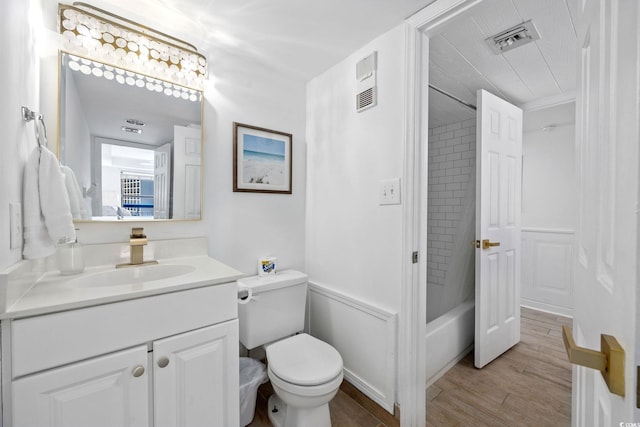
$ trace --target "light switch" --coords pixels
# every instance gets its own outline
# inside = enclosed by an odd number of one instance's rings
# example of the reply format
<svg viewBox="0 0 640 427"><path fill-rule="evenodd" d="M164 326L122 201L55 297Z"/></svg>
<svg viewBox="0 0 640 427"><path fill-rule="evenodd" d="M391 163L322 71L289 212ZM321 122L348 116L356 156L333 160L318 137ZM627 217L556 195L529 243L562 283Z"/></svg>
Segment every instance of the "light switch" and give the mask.
<svg viewBox="0 0 640 427"><path fill-rule="evenodd" d="M400 196L401 189L400 188L400 178L393 178L395 179L381 180L379 184L379 205L387 205L400 204L401 199Z"/></svg>

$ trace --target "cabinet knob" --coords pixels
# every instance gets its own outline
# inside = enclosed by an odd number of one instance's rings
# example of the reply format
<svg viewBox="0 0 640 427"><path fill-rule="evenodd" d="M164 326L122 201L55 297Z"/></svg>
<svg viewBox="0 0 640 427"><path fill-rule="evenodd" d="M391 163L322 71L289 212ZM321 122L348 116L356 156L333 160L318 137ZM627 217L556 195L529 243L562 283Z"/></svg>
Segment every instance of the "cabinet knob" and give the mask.
<svg viewBox="0 0 640 427"><path fill-rule="evenodd" d="M162 356L157 362L157 365L161 368L165 368L169 363L169 359L170 358Z"/></svg>
<svg viewBox="0 0 640 427"><path fill-rule="evenodd" d="M132 373L133 376L137 378L143 375L145 371L145 368L142 366L140 365L133 368Z"/></svg>

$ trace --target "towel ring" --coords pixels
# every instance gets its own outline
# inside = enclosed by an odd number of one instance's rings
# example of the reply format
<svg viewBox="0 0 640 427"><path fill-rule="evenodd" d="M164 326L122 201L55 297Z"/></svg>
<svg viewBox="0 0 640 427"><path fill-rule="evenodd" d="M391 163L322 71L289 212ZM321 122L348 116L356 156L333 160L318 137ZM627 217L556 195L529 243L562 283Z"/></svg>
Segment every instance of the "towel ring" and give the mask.
<svg viewBox="0 0 640 427"><path fill-rule="evenodd" d="M44 120L43 115L35 112L24 106L20 108L22 112L22 117L25 122L34 121L34 129L37 143L39 148L46 147L48 142L46 132L46 126Z"/></svg>

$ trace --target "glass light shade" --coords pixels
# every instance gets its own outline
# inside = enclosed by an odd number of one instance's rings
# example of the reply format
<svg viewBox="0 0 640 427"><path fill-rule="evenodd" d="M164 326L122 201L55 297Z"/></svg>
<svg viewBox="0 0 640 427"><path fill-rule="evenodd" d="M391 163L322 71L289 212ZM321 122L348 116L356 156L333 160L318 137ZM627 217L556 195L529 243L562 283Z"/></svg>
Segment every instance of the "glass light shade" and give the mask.
<svg viewBox="0 0 640 427"><path fill-rule="evenodd" d="M98 61L129 69L150 76L203 91L207 75L207 60L199 53L177 44L187 44L178 40L174 43L173 38L139 25L132 28L113 22L106 18L74 6L59 4L59 31L63 36L64 50L83 56L88 56Z"/></svg>

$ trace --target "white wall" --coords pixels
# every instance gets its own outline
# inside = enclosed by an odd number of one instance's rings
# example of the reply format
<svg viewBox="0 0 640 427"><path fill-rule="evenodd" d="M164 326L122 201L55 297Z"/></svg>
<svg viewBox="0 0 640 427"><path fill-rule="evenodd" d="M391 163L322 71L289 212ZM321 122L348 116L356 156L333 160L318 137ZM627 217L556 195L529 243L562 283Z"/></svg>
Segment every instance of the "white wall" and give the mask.
<svg viewBox="0 0 640 427"><path fill-rule="evenodd" d="M542 228L556 228L573 229L576 203L574 169L575 119L575 103L574 102L548 108L524 112L523 159L523 177L522 224L523 228L531 227ZM548 127L547 131L542 129Z"/></svg>
<svg viewBox="0 0 640 427"><path fill-rule="evenodd" d="M403 36L402 27L397 27L367 45L324 73L309 82L307 90L307 137L309 162L308 166L307 209L307 271L313 281L348 293L367 302L390 309L398 309L400 299L402 212L401 205L380 206L378 197L379 181L402 176L403 150L402 92ZM355 63L374 51L378 52L377 84L378 88L378 105L361 113L355 112Z"/></svg>
<svg viewBox="0 0 640 427"><path fill-rule="evenodd" d="M218 58L210 58L209 82L205 90L204 127L203 219L199 221L141 222L150 240L202 236L208 237L210 255L248 274L256 274L258 256L269 254L279 257L280 268L304 269L305 161L305 82L289 80L248 60L240 51L222 61ZM20 0L1 1L2 28L4 51L15 65L2 71L10 73L2 81L12 81L3 97L1 118L9 122L2 128L8 130L1 142L5 156L0 171L0 239L4 247L0 250L0 267L5 267L19 260L22 253L9 250L8 202L21 200L22 169L27 155L27 141L32 141L33 128L22 125L19 114L20 105L27 104L44 112L51 146L55 146L57 131L57 36L55 32L57 9L54 0L34 0L37 11L44 10L44 28L36 27L42 34L39 39L45 47L36 52L27 18L27 3ZM232 121L293 133L293 195L270 195L232 192ZM77 223L79 241L86 243L101 243L127 241L133 222L121 223ZM37 76L39 67L43 67L41 85Z"/></svg>
<svg viewBox="0 0 640 427"><path fill-rule="evenodd" d="M276 256L278 260L278 269L293 268L304 271L306 168L305 119L305 88L303 84L294 84L278 76L270 75L249 63L240 63L237 70L230 72L228 80L218 81L206 91L205 118L205 158L203 223L210 238L210 250L212 256L237 268L246 273L257 274L257 257L266 255ZM285 132L293 134L292 194L268 194L236 193L232 191L233 121Z"/></svg>
<svg viewBox="0 0 640 427"><path fill-rule="evenodd" d="M37 0L5 0L0 3L0 41L4 58L9 58L0 69L0 79L3 83L2 99L0 103L0 128L3 134L0 140L0 147L2 154L0 173L0 269L10 265L21 259L21 249L10 249L9 202L22 202L22 169L29 153L36 146L32 123L27 124L22 121L20 110L21 105L36 109L38 105L38 63L33 60L36 50L35 34L36 28L32 22L37 22L39 9Z"/></svg>
<svg viewBox="0 0 640 427"><path fill-rule="evenodd" d="M337 292L390 313L398 312L400 308L402 217L402 205L379 206L379 180L401 177L403 169L403 88L404 40L401 25L376 39L310 82L307 87L307 119L308 171L306 225L306 262L311 284ZM358 337L368 336L369 331L351 323L341 323L334 333L341 335L323 337L331 343L351 342L353 348L337 348L342 353L350 355L350 360L345 360L345 366L356 368L360 364L359 374L364 381L372 381L385 366L384 356L366 346L357 348L363 340L344 340L347 336ZM373 52L377 51L377 79L378 97L377 106L360 113L355 112L355 96L356 92L355 67L357 62ZM383 389L383 384L371 384Z"/></svg>
<svg viewBox="0 0 640 427"><path fill-rule="evenodd" d="M575 127L575 102L524 112L523 158L522 271L521 304L526 306L566 315L572 315L574 282L572 268L576 201L574 167Z"/></svg>

